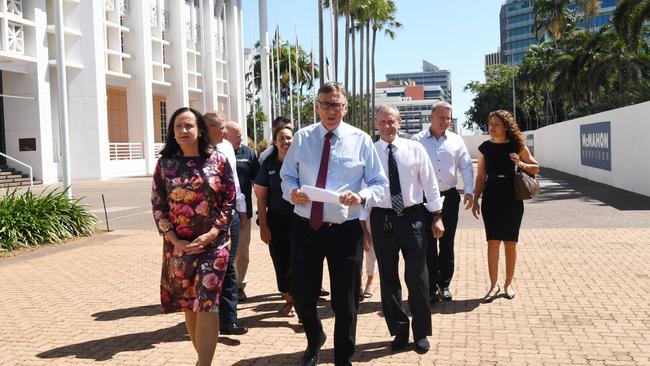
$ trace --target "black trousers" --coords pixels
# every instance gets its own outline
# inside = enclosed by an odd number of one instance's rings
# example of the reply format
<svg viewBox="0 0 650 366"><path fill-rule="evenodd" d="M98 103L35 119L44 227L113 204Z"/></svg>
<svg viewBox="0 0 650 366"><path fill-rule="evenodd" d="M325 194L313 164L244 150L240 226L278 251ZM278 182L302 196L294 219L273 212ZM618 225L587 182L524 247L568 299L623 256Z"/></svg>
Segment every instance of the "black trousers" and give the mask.
<svg viewBox="0 0 650 366"><path fill-rule="evenodd" d="M231 247L229 253L229 261L225 275L223 286L220 298L219 309L220 327L233 323L238 323L237 311L238 299L236 274L234 265L239 239L239 235L240 219L239 214L235 209L230 227L231 241Z"/></svg>
<svg viewBox="0 0 650 366"><path fill-rule="evenodd" d="M317 347L323 333L322 324L317 314L317 301L319 297L322 282L323 260L327 259L330 279L331 303L335 316L334 345L335 365L351 365L350 359L355 349L356 327L361 280L361 267L363 248L363 233L358 219L347 221L339 225L324 225L316 231L311 228L308 221L296 215L293 222L291 237L293 250L291 264L290 286L295 308L303 323L309 347L313 349Z"/></svg>
<svg viewBox="0 0 650 366"><path fill-rule="evenodd" d="M456 189L453 188L440 193L445 198L442 210L443 223L445 230L444 235L439 239L434 238L431 231L432 215L428 211L424 214L427 216L426 225L428 242L427 255L427 264L429 272L429 296L435 296L438 287L442 288L449 287L454 273L454 241L457 225L460 200L460 195Z"/></svg>
<svg viewBox="0 0 650 366"><path fill-rule="evenodd" d="M415 341L432 334L432 324L430 310L428 304L428 287L429 281L426 260L427 240L426 236L424 211L421 204L406 210L402 216L397 216L394 210L373 208L370 215L371 232L379 269L382 307L385 319L391 335L397 335L408 338L409 330L409 320L402 304L402 291L398 269L400 250L405 262L405 280L408 290L408 301L413 319L411 324ZM385 226L390 224L390 230Z"/></svg>
<svg viewBox="0 0 650 366"><path fill-rule="evenodd" d="M292 224L294 215L292 213L288 214L279 214L268 210L267 215L268 223L271 233L272 238L269 244L269 249L274 267L278 291L282 293L288 293L289 291L291 249L290 231Z"/></svg>

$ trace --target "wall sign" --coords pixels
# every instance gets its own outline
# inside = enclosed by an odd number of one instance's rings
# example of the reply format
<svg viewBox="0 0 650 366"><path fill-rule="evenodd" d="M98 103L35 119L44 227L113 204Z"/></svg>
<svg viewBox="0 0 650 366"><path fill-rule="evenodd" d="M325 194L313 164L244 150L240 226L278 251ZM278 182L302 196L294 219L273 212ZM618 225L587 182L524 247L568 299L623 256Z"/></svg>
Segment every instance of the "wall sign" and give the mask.
<svg viewBox="0 0 650 366"><path fill-rule="evenodd" d="M580 125L581 164L587 166L601 169L611 171L611 121Z"/></svg>

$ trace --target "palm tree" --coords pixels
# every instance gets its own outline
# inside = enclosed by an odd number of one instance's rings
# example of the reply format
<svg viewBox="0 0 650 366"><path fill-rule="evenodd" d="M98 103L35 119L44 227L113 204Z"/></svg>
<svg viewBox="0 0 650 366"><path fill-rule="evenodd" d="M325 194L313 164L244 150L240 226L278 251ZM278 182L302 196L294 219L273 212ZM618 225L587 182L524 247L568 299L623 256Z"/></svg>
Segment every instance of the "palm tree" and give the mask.
<svg viewBox="0 0 650 366"><path fill-rule="evenodd" d="M554 41L561 40L567 34L569 30L575 26L575 15L570 11L568 7L570 0L535 0L534 4L535 14L535 27L537 38L541 40L548 32Z"/></svg>
<svg viewBox="0 0 650 366"><path fill-rule="evenodd" d="M578 0L577 4L584 14L584 29L589 33L595 26L595 17L599 14L602 4L601 0Z"/></svg>
<svg viewBox="0 0 650 366"><path fill-rule="evenodd" d="M300 90L311 90L314 86L314 80L311 78L310 65L312 61L309 55L300 47L298 47L298 61L296 64L296 45L280 41L280 87L280 97L283 103L287 103L290 93L290 89L297 93ZM245 76L248 83L254 83L257 94L261 87L261 76L260 72L261 68L260 55L258 54L254 56L253 75L249 73ZM318 65L314 65L314 78L319 77ZM291 61L292 83L289 83L289 63ZM276 48L274 38L271 47ZM259 41L255 46L259 48ZM270 63L275 62L270 60Z"/></svg>
<svg viewBox="0 0 650 366"><path fill-rule="evenodd" d="M650 20L650 1L646 0L620 0L617 5L613 18L614 26L620 38L622 38L630 49L635 50L639 48L644 22Z"/></svg>
<svg viewBox="0 0 650 366"><path fill-rule="evenodd" d="M397 10L393 0L374 0L373 4L370 8L372 13L370 17L372 32L371 69L372 67L371 75L372 79L371 83L372 87L371 95L372 101L371 111L372 115L372 120L374 120L375 100L375 68L376 64L375 60L376 50L376 40L377 32L382 31L391 39L394 39L396 35L395 30L401 28L402 24L396 20L395 14Z"/></svg>

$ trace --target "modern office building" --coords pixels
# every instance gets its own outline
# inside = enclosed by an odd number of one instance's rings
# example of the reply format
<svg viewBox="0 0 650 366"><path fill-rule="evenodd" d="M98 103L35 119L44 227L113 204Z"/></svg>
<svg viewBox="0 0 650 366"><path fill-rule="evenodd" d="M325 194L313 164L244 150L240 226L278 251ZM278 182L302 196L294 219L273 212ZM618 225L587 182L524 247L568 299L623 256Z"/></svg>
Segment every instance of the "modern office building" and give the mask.
<svg viewBox="0 0 650 366"><path fill-rule="evenodd" d="M245 121L244 78L244 59L241 0L63 0L65 59L69 113L70 170L73 180L98 179L120 176L152 174L155 165L156 154L165 139L168 120L173 111L182 106L190 106L200 111L222 110L233 120ZM33 167L34 177L46 183L57 182L61 174L61 142L58 111L57 50L55 34L55 0L0 0L0 151ZM6 161L9 166L22 169L10 161Z"/></svg>
<svg viewBox="0 0 650 366"><path fill-rule="evenodd" d="M507 0L502 6L500 12L500 29L501 49L500 53L501 63L508 64L521 64L526 53L531 45L538 44L542 42L536 38L535 29L535 13L533 0ZM601 0L599 14L592 18L584 19L584 14L575 1L570 2L569 8L574 11L581 19L580 27L584 29L588 28L592 30L597 30L609 22L612 17L617 4L617 0Z"/></svg>
<svg viewBox="0 0 650 366"><path fill-rule="evenodd" d="M376 82L375 105L387 104L395 106L400 113L400 117L402 121L400 128L400 136L405 137L409 137L428 127L430 120L431 110L434 103L443 100L441 86L429 86L417 85L412 81L406 85L399 85L399 83L392 81ZM433 98L424 98L428 88L437 88L438 96ZM456 132L457 120L453 118L451 129Z"/></svg>
<svg viewBox="0 0 650 366"><path fill-rule="evenodd" d="M403 83L405 85L412 81L417 85L425 86L424 99L436 99L440 98L452 104L451 74L449 70L442 70L435 65L423 60L422 72L413 72L389 74L386 75L386 80L389 82Z"/></svg>
<svg viewBox="0 0 650 366"><path fill-rule="evenodd" d="M484 62L486 68L489 66L501 64L501 60L500 51L498 51L493 53L487 54L485 55Z"/></svg>

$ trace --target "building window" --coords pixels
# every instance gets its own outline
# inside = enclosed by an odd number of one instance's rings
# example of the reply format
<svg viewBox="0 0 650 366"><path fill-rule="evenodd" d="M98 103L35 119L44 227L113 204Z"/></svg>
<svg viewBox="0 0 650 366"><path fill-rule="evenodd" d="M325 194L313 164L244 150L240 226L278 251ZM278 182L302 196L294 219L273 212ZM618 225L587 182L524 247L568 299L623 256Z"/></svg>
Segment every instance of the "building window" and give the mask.
<svg viewBox="0 0 650 366"><path fill-rule="evenodd" d="M164 143L166 141L167 133L167 124L166 105L166 101L161 99L160 104L160 110L161 138Z"/></svg>

